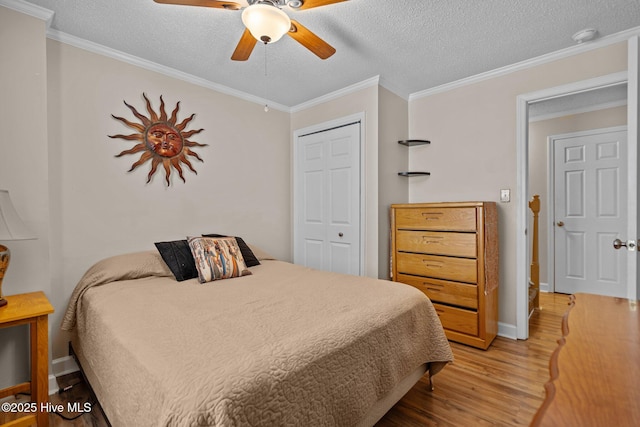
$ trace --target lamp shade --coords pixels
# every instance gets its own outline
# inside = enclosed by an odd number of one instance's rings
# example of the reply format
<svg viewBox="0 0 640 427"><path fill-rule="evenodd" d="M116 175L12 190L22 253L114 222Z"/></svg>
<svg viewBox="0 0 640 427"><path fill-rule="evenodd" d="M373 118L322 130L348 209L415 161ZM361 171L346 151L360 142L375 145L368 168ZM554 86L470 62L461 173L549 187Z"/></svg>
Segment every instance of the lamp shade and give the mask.
<svg viewBox="0 0 640 427"><path fill-rule="evenodd" d="M257 3L250 6L245 9L242 14L242 20L245 26L256 39L265 43L272 43L277 41L286 33L291 29L291 21L287 14L274 5Z"/></svg>
<svg viewBox="0 0 640 427"><path fill-rule="evenodd" d="M0 240L23 240L34 239L35 237L19 217L11 201L8 190L0 190Z"/></svg>

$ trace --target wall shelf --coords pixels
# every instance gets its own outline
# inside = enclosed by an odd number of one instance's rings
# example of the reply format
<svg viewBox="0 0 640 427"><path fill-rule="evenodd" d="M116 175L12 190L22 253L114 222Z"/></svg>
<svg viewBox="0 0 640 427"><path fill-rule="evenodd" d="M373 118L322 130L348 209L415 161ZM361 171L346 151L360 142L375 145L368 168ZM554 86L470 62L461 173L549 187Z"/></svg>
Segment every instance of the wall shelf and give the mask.
<svg viewBox="0 0 640 427"><path fill-rule="evenodd" d="M398 172L398 175L401 176L405 177L420 176L429 176L430 174L430 172Z"/></svg>
<svg viewBox="0 0 640 427"><path fill-rule="evenodd" d="M409 139L405 140L399 140L397 144L403 145L409 147L421 145L425 145L430 144L430 140L414 139ZM428 172L418 172L420 171L412 172L408 171L406 172L398 172L399 176L407 177L420 176L428 176L431 174Z"/></svg>
<svg viewBox="0 0 640 427"><path fill-rule="evenodd" d="M426 140L414 139L409 139L407 140L399 140L398 143L409 147L414 146L430 144L430 141Z"/></svg>

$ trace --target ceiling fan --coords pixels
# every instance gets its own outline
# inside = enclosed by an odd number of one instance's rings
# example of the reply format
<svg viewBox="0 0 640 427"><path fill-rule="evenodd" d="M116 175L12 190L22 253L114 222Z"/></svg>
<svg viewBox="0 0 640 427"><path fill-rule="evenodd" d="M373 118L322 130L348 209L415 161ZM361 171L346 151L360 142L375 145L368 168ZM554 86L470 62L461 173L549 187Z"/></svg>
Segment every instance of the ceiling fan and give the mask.
<svg viewBox="0 0 640 427"><path fill-rule="evenodd" d="M330 45L298 22L290 18L282 9L286 7L292 10L305 10L348 0L246 0L247 6L231 1L215 0L153 0L157 3L206 7L230 10L242 10L242 20L246 28L230 59L237 61L244 61L248 59L258 40L265 44L277 42L283 35L287 34L323 60L328 58L335 53L335 49Z"/></svg>

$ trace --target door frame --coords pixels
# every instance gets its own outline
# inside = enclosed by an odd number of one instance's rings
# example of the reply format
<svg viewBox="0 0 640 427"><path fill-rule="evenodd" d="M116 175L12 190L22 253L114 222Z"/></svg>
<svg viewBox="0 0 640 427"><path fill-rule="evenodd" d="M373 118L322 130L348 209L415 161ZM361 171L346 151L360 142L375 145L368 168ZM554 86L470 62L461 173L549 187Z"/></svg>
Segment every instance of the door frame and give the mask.
<svg viewBox="0 0 640 427"><path fill-rule="evenodd" d="M297 222L298 208L295 197L297 193L299 183L297 178L299 171L299 166L297 160L298 152L299 138L308 134L331 130L331 129L349 125L353 123L359 123L360 127L359 138L360 187L359 196L359 232L360 236L359 241L360 248L359 255L359 266L360 276L366 275L365 268L366 251L365 242L365 161L365 140L364 136L365 122L365 116L364 112L354 114L342 117L332 120L302 128L293 131L292 168L293 173L292 180L292 190L291 197L293 229L291 245L292 251L292 260L295 256L296 246L296 239L299 233Z"/></svg>
<svg viewBox="0 0 640 427"><path fill-rule="evenodd" d="M624 131L628 133L627 124L621 126L617 126L565 133L548 136L547 141L547 211L547 264L548 292L555 292L555 234L556 230L555 223L555 157L554 145L557 140L563 139L570 137L589 136L597 133L614 132ZM628 282L627 287L632 286Z"/></svg>
<svg viewBox="0 0 640 427"><path fill-rule="evenodd" d="M516 339L528 339L529 330L528 291L529 284L527 263L529 251L527 234L528 214L529 177L528 164L528 135L529 131L528 120L529 104L604 87L627 83L628 87L628 117L637 116L637 42L639 38L635 37L629 40L629 64L628 71L620 72L528 93L517 96L516 112L517 116L516 129L517 194L516 219ZM637 130L634 134L632 123L628 120L629 143L628 156L631 161L637 162ZM634 232L633 240L638 230L634 222L637 198L635 193L630 193L628 201L630 211L633 204L633 216L629 215L629 230ZM629 262L629 277L636 277L635 263ZM635 39L636 61L634 67L631 53L633 49L633 39ZM636 174L629 168L628 180L636 182ZM629 284L630 294L637 295L637 289ZM635 89L636 95L632 95Z"/></svg>

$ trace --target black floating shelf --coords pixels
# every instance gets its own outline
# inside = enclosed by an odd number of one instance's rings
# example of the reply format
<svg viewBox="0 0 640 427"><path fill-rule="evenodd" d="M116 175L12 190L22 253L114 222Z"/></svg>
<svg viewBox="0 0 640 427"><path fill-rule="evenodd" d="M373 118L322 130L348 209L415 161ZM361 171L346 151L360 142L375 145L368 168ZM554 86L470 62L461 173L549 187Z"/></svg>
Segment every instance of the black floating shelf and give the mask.
<svg viewBox="0 0 640 427"><path fill-rule="evenodd" d="M431 174L428 172L398 172L398 175L401 176L405 177L420 176L428 176Z"/></svg>
<svg viewBox="0 0 640 427"><path fill-rule="evenodd" d="M410 139L406 140L399 140L398 143L402 145L409 146L413 146L430 144L430 141L426 140L414 139Z"/></svg>

